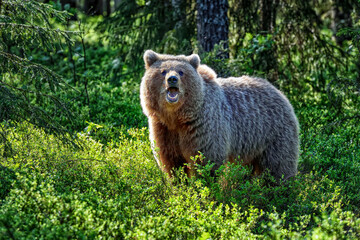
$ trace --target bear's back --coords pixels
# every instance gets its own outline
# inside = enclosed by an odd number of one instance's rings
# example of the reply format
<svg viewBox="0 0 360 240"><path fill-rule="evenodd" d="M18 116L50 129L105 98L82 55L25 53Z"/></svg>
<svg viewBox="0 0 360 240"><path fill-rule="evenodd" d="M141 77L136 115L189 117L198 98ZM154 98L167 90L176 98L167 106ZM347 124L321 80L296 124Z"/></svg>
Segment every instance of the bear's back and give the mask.
<svg viewBox="0 0 360 240"><path fill-rule="evenodd" d="M232 110L226 112L230 114L227 118L231 120L232 136L234 145L233 146L235 152L246 152L254 149L262 150L262 146L266 146L266 143L272 141L279 133L291 128L296 131L298 123L293 109L287 98L277 89L266 80L259 78L245 76L234 78L236 77L227 78L217 78L216 82L223 93L225 100Z"/></svg>
<svg viewBox="0 0 360 240"><path fill-rule="evenodd" d="M251 114L259 112L265 113L273 111L281 111L277 113L285 111L289 111L293 113L293 109L288 100L283 93L282 93L266 80L265 79L246 76L226 78L217 78L216 81L220 88L223 92L226 99L229 104L234 112Z"/></svg>
<svg viewBox="0 0 360 240"><path fill-rule="evenodd" d="M246 76L226 78L217 78L216 81L219 86L222 90L228 101L232 107L235 107L241 105L244 107L248 107L250 111L252 108L263 107L261 106L273 108L284 107L283 102L288 102L287 98L277 89L266 80L265 79Z"/></svg>

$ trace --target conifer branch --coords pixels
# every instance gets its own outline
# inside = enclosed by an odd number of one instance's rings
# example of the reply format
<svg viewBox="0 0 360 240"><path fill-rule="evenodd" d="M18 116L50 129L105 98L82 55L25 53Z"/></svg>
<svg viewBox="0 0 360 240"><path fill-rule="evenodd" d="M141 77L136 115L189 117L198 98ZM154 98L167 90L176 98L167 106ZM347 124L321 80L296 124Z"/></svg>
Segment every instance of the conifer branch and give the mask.
<svg viewBox="0 0 360 240"><path fill-rule="evenodd" d="M75 90L64 81L60 75L49 68L27 58L28 53L32 54L34 49L42 49L45 53L48 49L55 50L65 42L65 45L70 47L73 42L72 35L78 34L78 32L56 29L52 27L52 18L63 23L69 18L70 14L54 9L51 5L38 2L34 0L0 0L0 111L0 141L6 146L10 146L7 142L7 132L4 123L11 122L15 124L23 122L28 122L43 129L47 133L52 133L63 141L75 145L74 141L67 133L67 129L56 121L56 117L60 114L66 117L70 122L74 117L74 115L63 100L58 97L60 91Z"/></svg>

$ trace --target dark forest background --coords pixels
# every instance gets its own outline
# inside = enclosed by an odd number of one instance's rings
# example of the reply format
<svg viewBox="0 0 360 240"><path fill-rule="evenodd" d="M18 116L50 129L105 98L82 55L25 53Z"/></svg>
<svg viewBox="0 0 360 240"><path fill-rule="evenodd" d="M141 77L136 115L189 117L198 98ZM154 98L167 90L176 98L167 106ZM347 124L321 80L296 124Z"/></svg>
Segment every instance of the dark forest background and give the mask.
<svg viewBox="0 0 360 240"><path fill-rule="evenodd" d="M15 0L0 0L0 239L125 238L150 239L244 239L260 238L281 239L360 239L360 234L360 71L360 1L356 0L164 0L67 0L55 1ZM221 169L215 177L210 174L211 164L197 166L197 176L189 180L180 172L171 180L157 168L148 139L147 120L140 107L139 86L144 70L142 55L146 49L169 54L199 54L203 63L208 65L222 77L248 75L266 78L287 95L294 107L300 123L301 152L298 176L280 185L268 175L254 178L247 167L234 165Z"/></svg>

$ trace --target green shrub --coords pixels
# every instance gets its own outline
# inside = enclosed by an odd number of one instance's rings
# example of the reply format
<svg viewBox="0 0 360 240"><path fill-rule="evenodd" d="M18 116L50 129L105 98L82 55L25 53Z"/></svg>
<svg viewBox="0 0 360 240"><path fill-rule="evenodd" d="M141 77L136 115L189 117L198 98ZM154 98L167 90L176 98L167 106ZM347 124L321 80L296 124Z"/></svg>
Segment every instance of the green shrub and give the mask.
<svg viewBox="0 0 360 240"><path fill-rule="evenodd" d="M15 175L14 171L8 168L4 167L0 165L0 204L1 206L1 202L8 194L10 192L11 186L15 179Z"/></svg>
<svg viewBox="0 0 360 240"><path fill-rule="evenodd" d="M75 190L70 193L59 193L55 188L52 180L42 174L26 171L22 175L18 174L18 179L16 188L12 190L7 200L0 210L0 239L16 238L17 239L32 239L36 238L49 239L88 238L94 238L102 235L114 238L123 238L125 231L125 226L131 218L125 214L131 214L131 206L127 206L127 197L119 195L116 199L104 200L99 193L95 191L83 194Z"/></svg>
<svg viewBox="0 0 360 240"><path fill-rule="evenodd" d="M252 239L265 238L278 239L289 238L293 239L306 238L336 238L356 239L360 237L357 191L351 187L358 182L357 167L357 145L351 128L336 128L331 131L339 131L339 135L327 135L326 131L321 131L322 135L308 135L304 133L320 131L317 126L302 132L302 151L300 161L300 173L295 177L285 182L279 183L267 174L257 177L251 176L251 169L240 165L228 164L213 174L211 164L197 165L196 176L190 179L181 171L177 172L176 177L169 179L158 167L152 154L147 128L117 132L118 137L105 144L93 139L103 127L94 123L88 123L87 131L77 135L82 148L74 148L59 142L53 135L48 135L28 124L19 125L15 128L8 128L13 153L2 160L0 193L2 201L0 207L0 239L14 238L18 239L41 238L45 239L64 238L115 238L138 238L165 239L182 238L205 239ZM349 176L354 182L348 181Z"/></svg>

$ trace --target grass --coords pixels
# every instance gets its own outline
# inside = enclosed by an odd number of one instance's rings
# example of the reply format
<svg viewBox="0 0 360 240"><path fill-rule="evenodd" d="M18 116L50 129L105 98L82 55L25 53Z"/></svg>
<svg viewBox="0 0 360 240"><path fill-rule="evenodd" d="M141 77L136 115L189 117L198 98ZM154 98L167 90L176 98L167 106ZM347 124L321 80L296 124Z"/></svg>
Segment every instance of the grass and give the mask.
<svg viewBox="0 0 360 240"><path fill-rule="evenodd" d="M147 129L131 129L105 144L95 139L99 137L96 132L87 132L77 133L83 148L75 149L58 141L51 135L47 135L42 131L26 124L9 129L13 151L2 159L2 166L0 170L0 239L31 239L35 238L52 239L78 238L85 239L171 239L175 238L186 239L256 239L260 238L273 239L289 238L294 239L310 238L325 239L358 239L360 235L360 196L358 190L360 184L359 147L359 126L349 122L337 125L329 125L322 123L301 130L301 156L299 165L301 172L294 178L287 182L277 185L271 177L266 175L255 178L250 177L250 169L241 166L233 165L218 171L216 179L209 174L210 166L198 167L198 176L187 180L182 172L178 172L176 178L170 179L159 170L152 155ZM315 108L303 108L298 111L300 120L315 119L322 114ZM3 146L0 146L0 152L4 153Z"/></svg>

